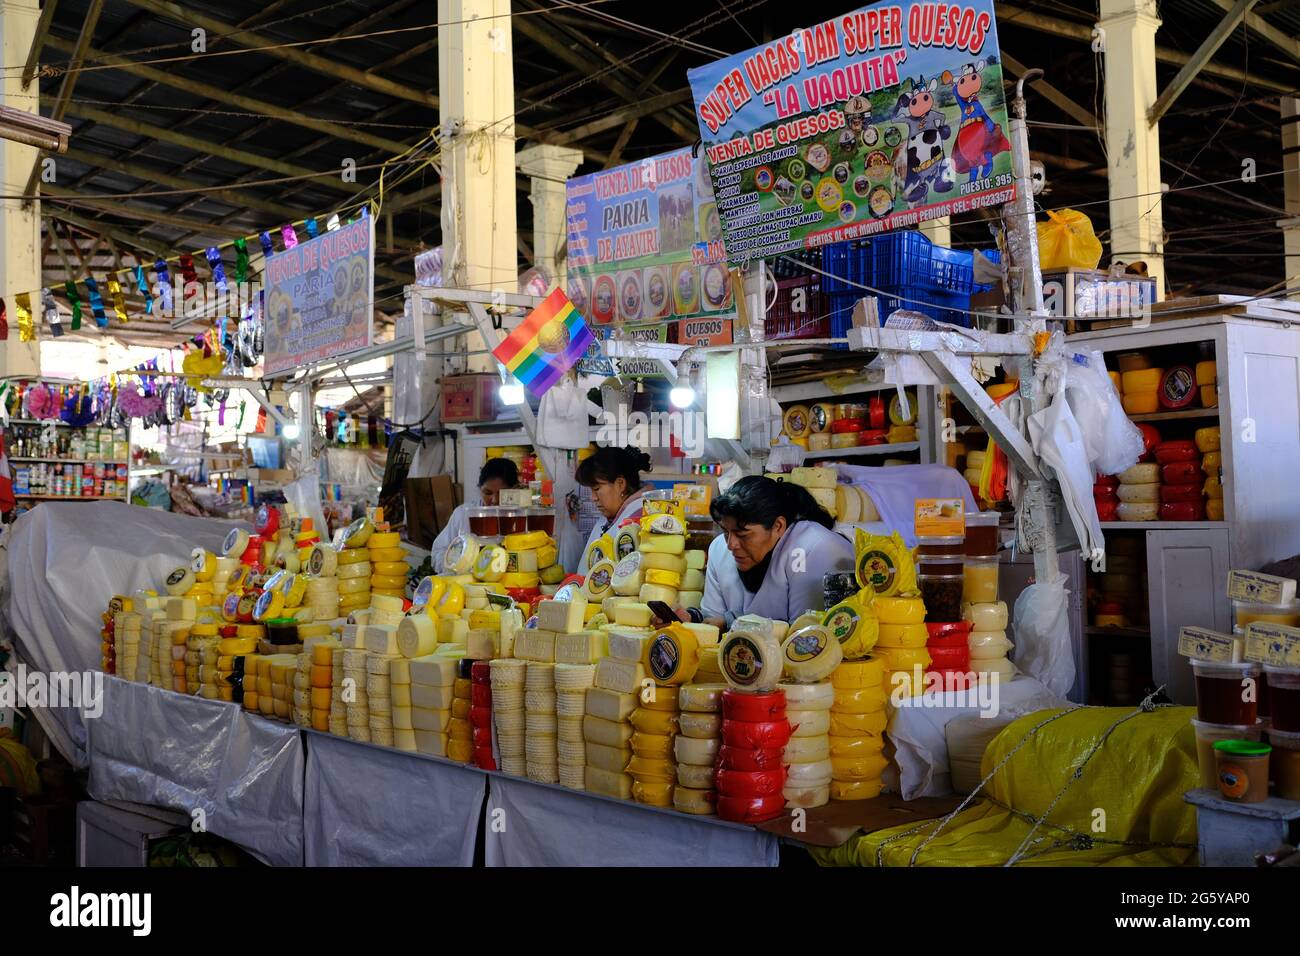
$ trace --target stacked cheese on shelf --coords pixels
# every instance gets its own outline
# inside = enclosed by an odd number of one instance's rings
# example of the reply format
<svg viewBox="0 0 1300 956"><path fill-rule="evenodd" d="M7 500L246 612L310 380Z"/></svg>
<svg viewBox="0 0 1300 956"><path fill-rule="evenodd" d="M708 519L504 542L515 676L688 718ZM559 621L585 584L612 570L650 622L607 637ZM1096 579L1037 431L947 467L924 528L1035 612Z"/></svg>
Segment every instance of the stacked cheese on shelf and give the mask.
<svg viewBox="0 0 1300 956"><path fill-rule="evenodd" d="M393 744L396 748L408 752L417 752L417 748L411 709L412 705L410 664L412 656L393 657L389 662L389 685L391 705L391 720Z"/></svg>
<svg viewBox="0 0 1300 956"><path fill-rule="evenodd" d="M293 693L291 719L296 726L306 728L311 726L311 704L312 654L302 650L296 656L297 662L293 679Z"/></svg>
<svg viewBox="0 0 1300 956"><path fill-rule="evenodd" d="M307 551L307 557L302 566L306 576L305 603L315 621L333 621L340 616L339 568L359 563L359 548L347 553L348 564L343 564L344 556L328 544L316 541Z"/></svg>
<svg viewBox="0 0 1300 956"><path fill-rule="evenodd" d="M448 734L453 704L458 663L457 658L435 652L431 654L411 659L409 664L410 686L410 722L414 733L417 752L431 756L448 757Z"/></svg>
<svg viewBox="0 0 1300 956"><path fill-rule="evenodd" d="M673 787L677 774L674 741L677 735L679 690L677 686L646 684L639 695L637 706L628 718L634 731L628 742L632 755L628 762L627 773L633 778L632 797L637 802L659 807L671 807L673 803Z"/></svg>
<svg viewBox="0 0 1300 956"><path fill-rule="evenodd" d="M787 773L783 794L787 807L817 807L829 802L831 775L829 730L830 726L830 709L834 701L834 690L828 679L842 663L842 648L830 630L815 621L815 613L797 618L781 645L782 671L786 681L779 686L785 696L787 720L791 726L791 738L783 748Z"/></svg>
<svg viewBox="0 0 1300 956"><path fill-rule="evenodd" d="M542 530L535 530L505 535L502 540L501 548L504 552L505 565L498 578L490 576L482 579L499 583L505 588L512 590L537 591L544 583L549 587L555 587L563 577L563 569L558 567L558 552L555 541ZM500 565L501 557L495 553L495 546L488 546L484 550L493 550L490 560L493 564L494 569ZM476 568L482 565L485 559L481 555ZM546 572L544 582L542 574L544 568Z"/></svg>
<svg viewBox="0 0 1300 956"><path fill-rule="evenodd" d="M291 716L295 675L297 667L297 655L290 653L268 655L265 659L270 672L270 685L272 702L272 711L277 718L288 720Z"/></svg>
<svg viewBox="0 0 1300 956"><path fill-rule="evenodd" d="M339 653L339 665L341 670L341 659L342 643L335 638L327 637L315 640L309 653L310 661L309 681L310 687L310 706L309 725L315 730L324 732L331 730L331 710L334 692L334 664L335 652ZM343 732L346 733L346 725L344 721Z"/></svg>
<svg viewBox="0 0 1300 956"><path fill-rule="evenodd" d="M493 745L493 724L490 661L468 659L470 664L471 698L470 721L473 749L473 763L482 770L497 770Z"/></svg>
<svg viewBox="0 0 1300 956"><path fill-rule="evenodd" d="M641 556L638 569L642 583L637 593L641 604L647 604L652 601L660 601L674 608L679 606L679 594L685 583L687 568L685 556L685 525L683 519L675 513L645 515L641 520L637 544L638 552Z"/></svg>
<svg viewBox="0 0 1300 956"><path fill-rule="evenodd" d="M261 655L256 653L247 655L243 658L243 668L241 676L242 694L241 704L244 709L252 713L260 712L261 693L259 689Z"/></svg>
<svg viewBox="0 0 1300 956"><path fill-rule="evenodd" d="M1008 610L1006 603L1000 600L995 602L973 603L964 604L962 608L963 619L971 622L971 629L967 638L970 670L981 676L997 673L1002 681L1010 680L1015 671L1007 656L1013 645L1007 636Z"/></svg>
<svg viewBox="0 0 1300 956"><path fill-rule="evenodd" d="M524 699L526 737L525 741L526 775L535 782L558 783L558 753L556 699L554 663L540 660L530 660L527 665Z"/></svg>
<svg viewBox="0 0 1300 956"><path fill-rule="evenodd" d="M198 696L201 692L200 671L205 651L215 660L216 648L220 641L219 632L229 630L232 634L236 626L228 625L217 629L211 625L196 625L191 628L186 640L186 647L183 659L185 669L186 693Z"/></svg>
<svg viewBox="0 0 1300 956"><path fill-rule="evenodd" d="M579 791L585 788L585 766L586 762L584 724L586 693L594 684L596 666L590 662L556 663L554 669L555 705L557 720L557 765L559 784ZM559 641L576 637L579 635L561 635ZM584 636L589 632L578 632Z"/></svg>
<svg viewBox="0 0 1300 956"><path fill-rule="evenodd" d="M207 662L212 659L210 651L201 646L200 678L205 684L209 667L215 666L215 681L217 685L219 698L228 701L242 702L248 656L257 652L259 641L264 634L264 628L258 625L227 625L219 627L206 621L195 624L191 629L192 634L198 633L201 640L211 641L211 635L214 629L221 635L215 646L216 657L213 665Z"/></svg>
<svg viewBox="0 0 1300 956"><path fill-rule="evenodd" d="M116 674L126 680L135 681L142 637L142 614L134 610L135 604L131 601L131 608L117 612L114 616L114 629L113 634Z"/></svg>
<svg viewBox="0 0 1300 956"><path fill-rule="evenodd" d="M341 640L330 647L331 689L328 714L328 731L338 736L348 736L347 715L347 705L344 695L346 686L345 682L344 656L348 649Z"/></svg>
<svg viewBox="0 0 1300 956"><path fill-rule="evenodd" d="M719 682L687 684L681 687L678 697L678 736L674 743L677 779L673 794L673 806L681 812L699 815L714 814L716 802L715 779L715 763L721 743L721 700L727 684Z"/></svg>
<svg viewBox="0 0 1300 956"><path fill-rule="evenodd" d="M1164 369L1150 367L1149 362L1142 353L1126 353L1118 357L1120 372L1120 392L1124 411L1129 414L1150 414L1159 410L1159 387L1164 374Z"/></svg>
<svg viewBox="0 0 1300 956"><path fill-rule="evenodd" d="M795 467L788 480L805 488L823 509L833 518L837 518L839 514L839 506L837 495L838 472L834 466L824 466L820 467Z"/></svg>
<svg viewBox="0 0 1300 956"><path fill-rule="evenodd" d="M918 596L878 596L871 605L878 619L877 640L873 645L875 653L875 668L883 670L882 683L886 695L898 685L905 696L916 696L924 691L924 681L916 679L932 661L925 644L929 636L924 624L927 612L924 601ZM913 632L926 635L919 645L909 635ZM882 635L893 644L886 645L879 640ZM846 657L865 659L861 654L846 655Z"/></svg>
<svg viewBox="0 0 1300 956"><path fill-rule="evenodd" d="M371 742L386 746L392 746L394 742L394 730L390 676L392 661L401 656L398 645L397 634L398 627L390 623L367 623L364 629L364 637L366 657L366 671L365 686L368 718L367 722ZM373 608L369 620L390 620L389 612L377 613Z"/></svg>
<svg viewBox="0 0 1300 956"><path fill-rule="evenodd" d="M368 672L366 645L366 625L348 624L342 630L342 642L345 649L343 655L343 690L342 697L345 703L345 719L348 736L355 740L370 741L368 694Z"/></svg>
<svg viewBox="0 0 1300 956"><path fill-rule="evenodd" d="M1218 427L1196 430L1196 440L1164 441L1154 446L1153 453L1160 468L1159 519L1169 521L1191 521L1204 520L1206 516L1204 485L1202 478L1202 447L1218 449Z"/></svg>
<svg viewBox="0 0 1300 956"><path fill-rule="evenodd" d="M1206 499L1206 519L1213 521L1225 521L1224 492L1222 466L1222 454L1221 447L1210 448L1210 442L1205 442L1206 448L1202 457L1201 467L1205 477L1203 488Z"/></svg>
<svg viewBox="0 0 1300 956"><path fill-rule="evenodd" d="M160 665L166 669L163 685L179 693L188 693L188 686L185 676L185 657L188 647L188 639L194 627L199 626L191 622L184 622L183 626L170 628L170 646L166 648L166 655ZM214 631L215 625L206 625ZM170 677L170 683L166 682Z"/></svg>
<svg viewBox="0 0 1300 956"><path fill-rule="evenodd" d="M1129 521L1139 521L1156 520L1159 515L1160 487L1160 465L1153 462L1140 462L1120 473L1116 494L1120 501L1117 511L1118 520Z"/></svg>
<svg viewBox="0 0 1300 956"><path fill-rule="evenodd" d="M869 799L878 795L882 789L881 776L886 766L883 735L887 721L885 705L888 691L883 663L876 659L843 661L832 674L833 700L830 710L829 735L831 766L830 797L837 800Z"/></svg>
<svg viewBox="0 0 1300 956"><path fill-rule="evenodd" d="M526 720L524 706L526 661L512 658L498 658L490 662L493 719L495 724L502 771L515 776L523 776L526 772L525 749ZM560 700L557 694L557 714Z"/></svg>
<svg viewBox="0 0 1300 956"><path fill-rule="evenodd" d="M372 594L402 599L405 595L410 568L406 561L406 553L401 545L399 533L390 531L374 531L367 542L369 560L371 567L371 586Z"/></svg>
<svg viewBox="0 0 1300 956"><path fill-rule="evenodd" d="M646 681L646 675L642 662L644 647L650 633L616 626L608 632L608 654L598 660L592 687L586 692L586 713L583 724L586 765L584 775L587 791L628 800L633 794L633 779L627 772L633 756L630 742L635 730L629 719L640 703L639 696Z"/></svg>
<svg viewBox="0 0 1300 956"><path fill-rule="evenodd" d="M472 707L473 688L470 667L473 662L466 658L457 660L457 676L454 681L451 717L448 726L447 758L461 762L468 763L473 760L473 730L470 718Z"/></svg>
<svg viewBox="0 0 1300 956"><path fill-rule="evenodd" d="M343 549L339 552L337 573L338 577L337 588L339 595L339 614L346 615L358 608L370 606L371 576L370 554L367 545L375 530L375 525L369 518L361 517L352 522L343 534Z"/></svg>

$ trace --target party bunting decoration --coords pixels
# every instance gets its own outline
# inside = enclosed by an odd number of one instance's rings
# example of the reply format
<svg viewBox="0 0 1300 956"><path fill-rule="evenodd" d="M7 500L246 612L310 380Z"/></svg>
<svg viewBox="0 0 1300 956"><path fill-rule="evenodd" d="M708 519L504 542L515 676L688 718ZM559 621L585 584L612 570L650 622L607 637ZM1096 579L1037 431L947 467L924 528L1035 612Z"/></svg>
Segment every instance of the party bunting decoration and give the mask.
<svg viewBox="0 0 1300 956"><path fill-rule="evenodd" d="M318 226L315 218L310 218L306 220L305 225L306 230L310 238L316 238L318 234Z"/></svg>
<svg viewBox="0 0 1300 956"><path fill-rule="evenodd" d="M211 269L218 292L223 294L227 292L228 286L224 270L221 254L217 247L213 246L206 249L205 255Z"/></svg>
<svg viewBox="0 0 1300 956"><path fill-rule="evenodd" d="M236 271L236 283L241 284L246 282L248 275L249 259L246 240L242 237L234 240L233 244L237 254Z"/></svg>
<svg viewBox="0 0 1300 956"><path fill-rule="evenodd" d="M134 273L138 292L145 299L145 311L146 315L151 315L153 311L153 298L148 287L143 265L137 264L134 269Z"/></svg>
<svg viewBox="0 0 1300 956"><path fill-rule="evenodd" d="M585 353L593 338L580 313L562 290L557 287L492 353L534 396L542 396Z"/></svg>
<svg viewBox="0 0 1300 956"><path fill-rule="evenodd" d="M31 309L30 293L25 292L16 294L16 303L19 333L19 340L23 342L30 342L36 338Z"/></svg>
<svg viewBox="0 0 1300 956"><path fill-rule="evenodd" d="M7 309L4 300L0 298L0 341L7 341L9 333L7 318Z"/></svg>
<svg viewBox="0 0 1300 956"><path fill-rule="evenodd" d="M273 244L268 232L264 231L259 234L259 239L263 252L265 258L271 258L274 253Z"/></svg>
<svg viewBox="0 0 1300 956"><path fill-rule="evenodd" d="M185 291L192 284L197 283L197 274L194 267L192 254L181 254L178 259L183 281L183 285L182 289L184 298Z"/></svg>
<svg viewBox="0 0 1300 956"><path fill-rule="evenodd" d="M89 293L89 298L93 316L98 327L105 328L109 325L105 312L103 301L98 289L97 281L92 277L87 276L84 281Z"/></svg>
<svg viewBox="0 0 1300 956"><path fill-rule="evenodd" d="M327 221L327 229L330 231L337 231L340 227L340 220L338 214L331 214Z"/></svg>
<svg viewBox="0 0 1300 956"><path fill-rule="evenodd" d="M57 338L64 334L60 316L57 304L50 289L46 287L41 289L42 308L45 320L50 326L53 336Z"/></svg>
<svg viewBox="0 0 1300 956"><path fill-rule="evenodd" d="M122 323L129 322L124 294L119 281L114 277L108 277L107 282L107 289L116 317Z"/></svg>
<svg viewBox="0 0 1300 956"><path fill-rule="evenodd" d="M171 279L167 262L162 259L158 259L155 264L155 270L158 278L159 292L163 311L170 314L173 310L173 297Z"/></svg>
<svg viewBox="0 0 1300 956"><path fill-rule="evenodd" d="M286 224L281 229L284 246L286 250L294 248L298 243L297 236L292 224Z"/></svg>

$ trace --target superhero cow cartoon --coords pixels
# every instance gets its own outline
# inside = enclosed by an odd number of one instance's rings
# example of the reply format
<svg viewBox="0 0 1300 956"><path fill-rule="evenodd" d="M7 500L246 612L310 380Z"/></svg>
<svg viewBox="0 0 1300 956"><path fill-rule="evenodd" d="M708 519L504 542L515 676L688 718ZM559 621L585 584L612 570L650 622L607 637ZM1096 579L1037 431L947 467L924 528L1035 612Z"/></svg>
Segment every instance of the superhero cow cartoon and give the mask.
<svg viewBox="0 0 1300 956"><path fill-rule="evenodd" d="M942 78L945 84L950 84L961 112L958 132L952 154L952 164L957 173L968 172L971 183L992 175L993 157L1010 149L1010 145L999 125L990 118L979 99L982 86L981 72L988 66L988 61L981 60L975 63L964 64L956 73L945 71Z"/></svg>
<svg viewBox="0 0 1300 956"><path fill-rule="evenodd" d="M944 148L944 141L952 136L947 118L936 108L934 94L939 82L935 77L927 83L921 77L900 94L894 116L908 125L908 138L896 159L895 166L904 198L912 208L924 203L931 188L938 192L947 192L953 188L954 180Z"/></svg>

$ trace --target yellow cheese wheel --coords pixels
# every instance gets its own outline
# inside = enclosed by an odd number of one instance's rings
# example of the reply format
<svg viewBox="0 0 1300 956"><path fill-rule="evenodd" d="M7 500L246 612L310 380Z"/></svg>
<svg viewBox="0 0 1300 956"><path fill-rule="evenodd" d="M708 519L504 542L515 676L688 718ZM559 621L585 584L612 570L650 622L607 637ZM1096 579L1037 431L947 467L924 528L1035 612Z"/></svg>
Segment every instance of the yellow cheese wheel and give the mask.
<svg viewBox="0 0 1300 956"><path fill-rule="evenodd" d="M924 623L899 625L895 624L880 624L877 648L913 648L924 647L928 639L928 632Z"/></svg>
<svg viewBox="0 0 1300 956"><path fill-rule="evenodd" d="M918 597L913 598L877 596L872 605L881 624L914 624L924 622L925 608L923 601Z"/></svg>
<svg viewBox="0 0 1300 956"><path fill-rule="evenodd" d="M837 689L853 690L865 688L880 688L884 679L884 664L877 656L855 661L844 661L832 672L831 679L832 685Z"/></svg>
<svg viewBox="0 0 1300 956"><path fill-rule="evenodd" d="M886 669L892 671L909 670L918 665L923 668L930 666L931 658L926 648L888 648L878 647L875 652L875 656L881 659Z"/></svg>
<svg viewBox="0 0 1300 956"><path fill-rule="evenodd" d="M1160 482L1160 466L1155 463L1137 463L1120 473L1118 477L1121 484L1143 484Z"/></svg>
<svg viewBox="0 0 1300 956"><path fill-rule="evenodd" d="M880 777L888 763L882 754L869 754L859 757L831 757L833 779L841 781L858 780L876 780Z"/></svg>
<svg viewBox="0 0 1300 956"><path fill-rule="evenodd" d="M372 574L388 575L391 576L400 575L404 577L408 574L411 569L409 565L404 561L371 561Z"/></svg>
<svg viewBox="0 0 1300 956"><path fill-rule="evenodd" d="M1122 395L1122 404L1125 412L1129 414L1148 414L1156 412L1159 407L1158 393L1153 391L1131 393L1127 391Z"/></svg>
<svg viewBox="0 0 1300 956"><path fill-rule="evenodd" d="M853 737L859 735L878 735L884 732L887 725L888 716L883 707L863 713L851 713L834 710L831 711L830 735L832 748L835 746L837 737Z"/></svg>
<svg viewBox="0 0 1300 956"><path fill-rule="evenodd" d="M1122 372L1122 391L1125 397L1135 393L1157 393L1164 370L1156 367Z"/></svg>
<svg viewBox="0 0 1300 956"><path fill-rule="evenodd" d="M1219 425L1195 430L1194 439L1197 449L1204 453L1219 451L1221 446L1221 431Z"/></svg>
<svg viewBox="0 0 1300 956"><path fill-rule="evenodd" d="M1221 479L1217 474L1207 478L1203 486L1203 492L1208 499L1222 499L1224 496L1224 491Z"/></svg>
<svg viewBox="0 0 1300 956"><path fill-rule="evenodd" d="M399 548L401 541L399 532L384 532L374 531L369 537L365 543L368 550L372 552L376 550Z"/></svg>
<svg viewBox="0 0 1300 956"><path fill-rule="evenodd" d="M1197 362L1195 366L1195 377L1197 386L1210 386L1215 384L1217 380L1217 371L1216 362L1212 360Z"/></svg>
<svg viewBox="0 0 1300 956"><path fill-rule="evenodd" d="M880 779L851 781L832 780L830 786L830 793L831 799L840 801L873 799L879 796L883 788L883 783Z"/></svg>
<svg viewBox="0 0 1300 956"><path fill-rule="evenodd" d="M1222 466L1222 452L1221 451L1213 451L1204 453L1201 466L1203 472L1207 475L1217 475L1221 472Z"/></svg>
<svg viewBox="0 0 1300 956"><path fill-rule="evenodd" d="M884 686L876 686L857 689L836 689L832 713L849 714L860 714L874 712L884 708L887 696ZM926 659L928 663L928 653Z"/></svg>
<svg viewBox="0 0 1300 956"><path fill-rule="evenodd" d="M550 539L543 530L534 531L505 535L501 545L508 551L516 551L535 550L549 543Z"/></svg>
<svg viewBox="0 0 1300 956"><path fill-rule="evenodd" d="M1201 405L1206 408L1214 408L1218 406L1218 394L1216 385L1204 385L1199 387Z"/></svg>
<svg viewBox="0 0 1300 956"><path fill-rule="evenodd" d="M403 591L407 583L407 579L405 575L399 575L393 576L376 574L370 578L371 587L373 591L394 590L399 592Z"/></svg>
<svg viewBox="0 0 1300 956"><path fill-rule="evenodd" d="M789 438L805 438L809 435L812 428L812 420L809 408L805 405L797 404L787 409L783 416L783 431Z"/></svg>
<svg viewBox="0 0 1300 956"><path fill-rule="evenodd" d="M344 566L363 562L370 563L369 552L363 548L359 549L355 548L347 548L336 552L336 559L338 566Z"/></svg>
<svg viewBox="0 0 1300 956"><path fill-rule="evenodd" d="M1221 521L1225 520L1225 513L1224 500L1221 498L1207 500L1206 505L1206 515L1208 520L1215 521Z"/></svg>

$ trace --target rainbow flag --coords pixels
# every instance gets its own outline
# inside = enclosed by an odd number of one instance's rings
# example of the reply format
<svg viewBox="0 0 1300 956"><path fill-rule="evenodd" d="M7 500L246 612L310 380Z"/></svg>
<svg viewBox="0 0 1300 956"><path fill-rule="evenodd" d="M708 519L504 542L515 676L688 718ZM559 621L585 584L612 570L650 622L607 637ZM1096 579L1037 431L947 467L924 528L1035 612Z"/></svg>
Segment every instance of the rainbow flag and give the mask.
<svg viewBox="0 0 1300 956"><path fill-rule="evenodd" d="M493 352L494 357L523 385L536 396L541 396L586 352L593 338L582 316L563 291L558 286Z"/></svg>

